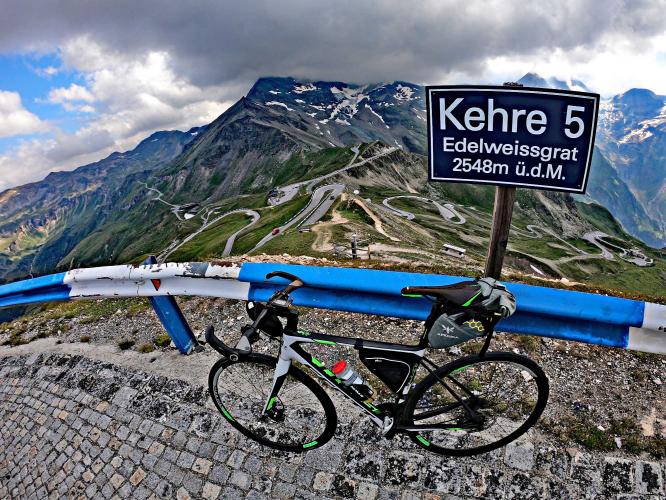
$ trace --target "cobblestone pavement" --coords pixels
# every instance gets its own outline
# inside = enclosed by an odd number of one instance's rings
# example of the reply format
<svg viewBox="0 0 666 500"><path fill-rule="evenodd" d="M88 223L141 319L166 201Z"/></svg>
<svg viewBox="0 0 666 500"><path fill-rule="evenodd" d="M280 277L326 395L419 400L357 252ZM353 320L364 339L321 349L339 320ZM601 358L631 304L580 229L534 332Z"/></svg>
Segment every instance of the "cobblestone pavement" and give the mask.
<svg viewBox="0 0 666 500"><path fill-rule="evenodd" d="M299 455L278 453L249 442L233 430L211 408L206 388L148 372L137 371L75 355L37 353L0 358L0 498L212 498L381 498L424 499L480 497L497 498L664 498L665 463L592 454L573 449L559 449L533 438L483 456L466 459L440 458L398 441L384 441L368 423L343 422L335 439L323 448Z"/></svg>

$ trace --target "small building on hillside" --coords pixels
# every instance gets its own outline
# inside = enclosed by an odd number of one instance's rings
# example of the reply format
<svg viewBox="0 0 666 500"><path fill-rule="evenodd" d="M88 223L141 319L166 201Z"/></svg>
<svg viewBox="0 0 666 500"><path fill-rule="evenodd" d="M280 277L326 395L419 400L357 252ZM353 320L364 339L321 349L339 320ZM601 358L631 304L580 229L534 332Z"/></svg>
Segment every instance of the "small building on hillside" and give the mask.
<svg viewBox="0 0 666 500"><path fill-rule="evenodd" d="M443 248L443 253L447 255L459 258L464 258L466 253L466 249L459 247L446 243Z"/></svg>

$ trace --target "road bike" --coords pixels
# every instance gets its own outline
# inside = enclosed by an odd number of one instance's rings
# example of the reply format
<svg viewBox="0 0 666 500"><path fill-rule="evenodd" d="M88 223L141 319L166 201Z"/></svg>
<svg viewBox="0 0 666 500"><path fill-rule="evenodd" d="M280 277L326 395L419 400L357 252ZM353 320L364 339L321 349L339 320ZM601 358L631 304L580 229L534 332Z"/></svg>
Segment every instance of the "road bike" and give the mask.
<svg viewBox="0 0 666 500"><path fill-rule="evenodd" d="M415 345L381 342L308 331L298 328L299 312L292 305L291 293L306 284L294 274L277 271L267 274L266 280L278 277L291 281L286 287L275 292L266 303L248 302L246 308L252 323L244 326L234 349L215 336L212 325L206 329L205 340L223 356L212 368L209 375L209 390L216 407L230 424L247 437L269 447L284 451L301 452L321 447L333 437L337 424L336 408L324 387L340 394L354 405L389 438L403 434L428 451L444 455L464 456L487 452L507 444L526 432L538 419L546 405L549 389L548 379L542 369L531 359L513 353L488 351L496 323L515 311L515 300L504 286L492 279L471 280L445 286L407 287L402 290L403 296L428 298L434 303L423 334ZM305 349L314 345L330 347L346 346L356 349L362 362L390 391L390 398L381 404L373 400L367 383L359 376L351 385L335 367L330 367ZM440 366L426 356L426 351L456 344L466 340L486 337L478 353L461 357ZM262 334L280 343L278 357L255 353L252 347Z"/></svg>

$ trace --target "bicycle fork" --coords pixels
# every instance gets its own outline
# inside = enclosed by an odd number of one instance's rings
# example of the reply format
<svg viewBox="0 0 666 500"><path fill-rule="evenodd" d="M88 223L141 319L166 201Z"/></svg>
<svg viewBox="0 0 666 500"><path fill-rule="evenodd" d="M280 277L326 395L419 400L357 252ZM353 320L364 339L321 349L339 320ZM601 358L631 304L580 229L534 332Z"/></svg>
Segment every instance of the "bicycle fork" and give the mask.
<svg viewBox="0 0 666 500"><path fill-rule="evenodd" d="M282 349L274 372L272 388L270 393L261 413L260 418L266 417L268 413L274 410L276 402L278 401L278 394L283 385L291 366L292 360L288 358L283 358Z"/></svg>

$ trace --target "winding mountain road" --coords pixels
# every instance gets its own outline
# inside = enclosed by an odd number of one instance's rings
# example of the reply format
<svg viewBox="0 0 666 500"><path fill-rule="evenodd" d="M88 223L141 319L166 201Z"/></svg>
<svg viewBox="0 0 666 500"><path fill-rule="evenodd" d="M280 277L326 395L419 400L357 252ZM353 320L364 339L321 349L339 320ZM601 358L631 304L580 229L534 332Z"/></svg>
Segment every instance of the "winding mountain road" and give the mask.
<svg viewBox="0 0 666 500"><path fill-rule="evenodd" d="M305 186L305 190L311 197L306 207L279 228L279 232L274 235L272 231L259 241L252 250L256 250L295 224L308 225L317 223L329 209L335 200L346 189L344 184L328 184L315 189L316 185L345 171L365 164L376 159L389 154L399 149L395 147L386 147L371 157L357 161L360 152L359 145L351 148L354 154L352 158L346 166L337 170L321 176L278 188L278 195L268 199L269 204L274 206L282 204L292 199L297 195L301 188ZM196 214L183 218L180 213L183 206L167 202L163 198L163 193L157 189L142 183L147 190L158 194L153 200L158 201L170 207L171 211L179 221L188 220L200 215L202 222L202 226L181 240L174 240L160 253L158 260L163 261L185 244L195 238L215 223L227 216L236 213L244 213L252 218L251 222L231 235L227 240L223 252L223 256L228 256L231 252L237 236L260 219L260 214L254 210L246 209L233 210L211 219L220 208L202 207Z"/></svg>
<svg viewBox="0 0 666 500"><path fill-rule="evenodd" d="M163 199L163 193L157 189L149 186L144 182L140 182L145 186L147 190L157 193L157 197L151 199L154 201L158 201L170 207L170 211L175 215L178 220L186 220L180 216L180 212L181 206L174 204L168 202Z"/></svg>
<svg viewBox="0 0 666 500"><path fill-rule="evenodd" d="M318 177L277 188L278 194L268 199L269 205L277 206L294 199L302 188L311 196L306 206L283 225L279 226L276 235L272 231L265 235L250 252L256 251L293 226L313 225L320 221L347 186L340 183L332 183L317 187L322 182L348 170L365 164L396 151L398 147L386 147L369 158L358 160L360 152L359 146L351 148L354 154L346 166ZM536 225L527 225L524 230L512 225L512 230L524 237L536 239L541 239L546 235L553 237L579 255L571 257L566 257L544 263L554 267L560 262L602 258L608 260L614 260L614 256L608 247L618 251L620 258L639 266L651 265L651 260L637 252L618 247L603 240L607 235L601 231L587 232L582 238L600 248L601 254L591 254L578 248L549 229ZM202 226L181 240L175 240L159 255L159 260L163 261L185 244L193 239L227 216L238 213L244 213L252 219L248 224L228 237L222 255L227 257L231 253L237 236L260 220L260 215L257 211L249 209L237 209L215 216L220 207L203 207L195 214L182 218L181 213L186 205L178 205L164 201L162 192L143 183L147 190L158 194L153 200L169 206L171 211L180 222L201 215ZM467 209L448 203L442 204L434 200L416 195L401 195L386 198L381 202L387 211L411 221L417 217L414 213L394 207L390 201L402 198L417 200L434 205L443 219L451 224L462 225L468 221L461 212L472 215ZM474 213L474 217L481 215Z"/></svg>
<svg viewBox="0 0 666 500"><path fill-rule="evenodd" d="M251 217L252 221L234 233L227 239L223 253L223 256L229 256L236 238L239 233L256 223L260 218L260 214L254 210L246 209L237 209L225 213L209 221L206 219L202 226L179 242L176 240L158 256L158 260L162 262L170 256L174 252L187 243L208 229L208 228L227 216L238 213L243 213Z"/></svg>
<svg viewBox="0 0 666 500"><path fill-rule="evenodd" d="M608 260L614 260L613 254L609 251L607 247L602 244L599 240L603 237L608 235L600 231L595 231L593 232L589 232L583 235L583 239L591 243L596 246L600 249L602 253L602 257Z"/></svg>
<svg viewBox="0 0 666 500"><path fill-rule="evenodd" d="M257 250L276 237L283 234L286 229L300 222L302 224L314 224L326 213L337 197L341 194L345 187L343 184L329 184L320 187L315 190L305 208L304 208L283 225L278 227L279 231L277 234L269 233L260 240L251 251Z"/></svg>
<svg viewBox="0 0 666 500"><path fill-rule="evenodd" d="M460 225L465 223L467 219L457 212L455 206L449 203L442 205L438 202L424 197L412 195L401 195L399 196L390 197L383 200L383 205L396 214L409 220L413 220L415 216L413 213L395 208L390 203L391 200L402 198L405 199L415 199L429 203L432 203L438 210L441 216L448 222Z"/></svg>
<svg viewBox="0 0 666 500"><path fill-rule="evenodd" d="M284 224L278 227L279 231L277 234L269 233L260 240L251 251L259 249L275 237L283 234L285 230L297 223L299 226L315 224L325 215L335 200L345 190L345 185L337 183L324 185L315 189L318 184L350 169L358 167L396 151L398 147L387 147L370 157L357 161L360 151L358 145L350 149L354 152L354 156L345 167L312 179L277 188L278 196L269 198L269 204L274 206L282 204L294 198L304 185L306 193L313 193L306 207Z"/></svg>
<svg viewBox="0 0 666 500"><path fill-rule="evenodd" d="M269 198L269 205L279 205L291 200L297 195L301 187L305 186L306 193L311 193L316 185L327 179L331 178L352 168L360 166L396 151L398 147L387 147L371 157L357 161L359 153L359 147L355 146L350 149L355 153L350 161L346 166L334 171L315 178L281 187L276 188L279 195Z"/></svg>

